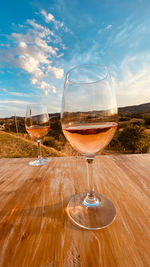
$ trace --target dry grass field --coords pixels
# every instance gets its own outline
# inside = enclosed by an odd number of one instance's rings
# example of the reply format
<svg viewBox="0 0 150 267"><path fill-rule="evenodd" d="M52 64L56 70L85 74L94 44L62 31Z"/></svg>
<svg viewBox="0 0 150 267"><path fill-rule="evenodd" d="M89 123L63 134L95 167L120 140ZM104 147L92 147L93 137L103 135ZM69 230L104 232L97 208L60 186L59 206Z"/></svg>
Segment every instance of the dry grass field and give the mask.
<svg viewBox="0 0 150 267"><path fill-rule="evenodd" d="M28 134L21 134L17 135L13 133L8 133L4 131L0 131L0 158L36 158L38 154L38 150L37 143L31 140ZM72 148L72 147L67 141L66 144L62 147L61 151L57 151L59 150L43 145L42 146L42 153L43 157L50 157L71 156L78 156L81 154ZM118 152L107 149L102 152L98 153L99 154L107 155L108 154L115 154ZM47 140L50 137L46 137Z"/></svg>
<svg viewBox="0 0 150 267"><path fill-rule="evenodd" d="M37 157L38 151L36 142L31 141L17 135L9 133L2 131L0 131L0 158L27 158ZM64 154L58 151L53 148L47 147L43 145L42 146L42 155L45 157L57 156L55 157L63 156Z"/></svg>

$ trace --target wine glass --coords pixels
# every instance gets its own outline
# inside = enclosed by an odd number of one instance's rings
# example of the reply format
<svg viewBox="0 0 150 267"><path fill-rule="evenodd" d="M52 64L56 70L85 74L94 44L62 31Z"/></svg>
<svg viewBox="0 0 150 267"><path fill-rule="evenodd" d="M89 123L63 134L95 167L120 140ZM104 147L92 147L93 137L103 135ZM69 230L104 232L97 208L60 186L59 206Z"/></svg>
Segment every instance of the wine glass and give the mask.
<svg viewBox="0 0 150 267"><path fill-rule="evenodd" d="M94 191L94 179L92 176L92 165L95 154L105 148L109 143L115 134L117 127L117 107L115 93L111 82L111 78L107 69L105 66L97 64L88 64L84 65L81 65L70 70L66 75L64 87L61 116L61 121L63 132L66 138L71 143L72 147L82 154L85 158L87 163L87 174L88 192L84 192L73 196L69 202L66 210L69 217L76 225L86 229L98 229L106 227L112 223L116 215L116 210L112 202L106 197Z"/></svg>
<svg viewBox="0 0 150 267"><path fill-rule="evenodd" d="M49 163L49 159L47 157L46 159L42 157L41 148L41 140L44 136L48 134L50 127L49 120L49 116L47 110L47 109L45 106L38 104L27 105L27 110L26 114L25 123L26 130L32 138L36 140L38 144L38 159L37 159L33 161L29 162L29 165L34 166L38 166L46 164L48 161Z"/></svg>

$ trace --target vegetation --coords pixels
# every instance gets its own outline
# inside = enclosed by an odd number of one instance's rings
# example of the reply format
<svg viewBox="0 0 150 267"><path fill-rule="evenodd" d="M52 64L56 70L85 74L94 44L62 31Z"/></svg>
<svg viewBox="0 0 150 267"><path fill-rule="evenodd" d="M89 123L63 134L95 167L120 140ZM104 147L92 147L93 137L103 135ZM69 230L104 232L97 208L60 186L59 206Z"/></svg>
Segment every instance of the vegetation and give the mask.
<svg viewBox="0 0 150 267"><path fill-rule="evenodd" d="M50 136L49 137L45 137L43 142L43 146L44 145L48 147L52 147L57 150L60 151L61 150L61 146L54 137Z"/></svg>
<svg viewBox="0 0 150 267"><path fill-rule="evenodd" d="M16 135L12 134L2 131L0 131L0 158L7 158L5 157L12 158L23 158L30 157L28 158L35 157L36 159L38 152L37 144L35 142L31 141L19 136L14 136ZM48 147L42 145L42 154L44 157L59 156L63 156L63 154L52 148L48 148Z"/></svg>
<svg viewBox="0 0 150 267"><path fill-rule="evenodd" d="M147 112L150 110L150 104L147 106L143 105L131 107L123 108L119 109L118 128L117 132L113 139L109 145L104 151L104 153L146 153L150 151L150 113ZM37 146L36 142L32 141L30 136L27 133L25 129L25 119L20 117L14 117L10 118L0 119L0 157L37 157ZM60 119L60 114L56 113L57 114L50 114L50 130L48 134L43 141L42 152L44 156L48 156L79 155L79 153L75 151L67 141L64 136L62 131ZM143 112L146 107L146 113Z"/></svg>
<svg viewBox="0 0 150 267"><path fill-rule="evenodd" d="M149 152L150 141L150 137L149 136L146 132L144 127L137 125L132 125L127 127L120 132L118 136L118 142L120 142L120 146L124 148L124 150L129 152L132 153L145 153Z"/></svg>
<svg viewBox="0 0 150 267"><path fill-rule="evenodd" d="M148 126L150 126L150 115L146 115L148 116L144 116L145 121L145 125Z"/></svg>

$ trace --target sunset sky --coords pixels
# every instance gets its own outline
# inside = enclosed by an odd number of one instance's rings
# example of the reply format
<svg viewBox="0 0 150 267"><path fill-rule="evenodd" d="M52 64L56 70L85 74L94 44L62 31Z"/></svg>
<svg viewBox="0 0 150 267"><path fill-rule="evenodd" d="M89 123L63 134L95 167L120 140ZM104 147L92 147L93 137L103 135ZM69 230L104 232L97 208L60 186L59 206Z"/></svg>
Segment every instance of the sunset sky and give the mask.
<svg viewBox="0 0 150 267"><path fill-rule="evenodd" d="M65 73L71 68L77 65L88 63L101 63L106 65L109 69L112 77L113 85L116 89L118 106L125 106L150 102L150 0L91 0L44 0L40 1L36 0L27 1L29 0L16 1L8 0L1 2L0 15L0 117L11 116L15 114L24 116L26 111L27 104L38 102L46 105L49 112L59 112L60 110Z"/></svg>

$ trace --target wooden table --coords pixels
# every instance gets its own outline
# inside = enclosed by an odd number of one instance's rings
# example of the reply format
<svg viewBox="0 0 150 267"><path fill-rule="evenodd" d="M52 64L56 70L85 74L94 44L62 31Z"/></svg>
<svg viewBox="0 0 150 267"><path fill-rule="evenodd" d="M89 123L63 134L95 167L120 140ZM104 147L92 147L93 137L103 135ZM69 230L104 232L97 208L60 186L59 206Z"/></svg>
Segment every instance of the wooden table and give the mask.
<svg viewBox="0 0 150 267"><path fill-rule="evenodd" d="M117 216L115 222L110 226L102 230L94 231L82 230L72 225L67 216L65 210L68 201L72 195L86 190L87 186L85 161L81 157L59 158L52 158L48 165L40 167L32 167L28 165L29 159L0 159L0 266L9 267L36 266L40 267L57 266L63 267L82 266L97 267L101 266L110 267L150 267L150 156L148 153L143 155L98 156L95 160L94 165L95 190L107 196L112 200L115 205L117 212Z"/></svg>

